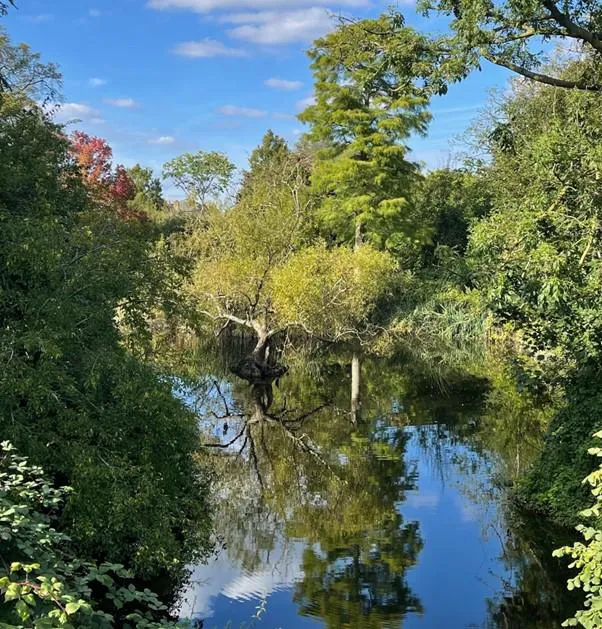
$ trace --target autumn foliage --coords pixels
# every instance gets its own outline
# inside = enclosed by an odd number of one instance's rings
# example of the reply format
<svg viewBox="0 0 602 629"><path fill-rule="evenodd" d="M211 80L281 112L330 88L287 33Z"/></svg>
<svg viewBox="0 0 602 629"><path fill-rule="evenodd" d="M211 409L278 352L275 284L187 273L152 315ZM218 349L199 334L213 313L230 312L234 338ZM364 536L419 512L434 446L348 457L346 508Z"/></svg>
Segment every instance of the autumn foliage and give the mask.
<svg viewBox="0 0 602 629"><path fill-rule="evenodd" d="M72 155L80 170L83 179L88 189L93 193L97 200L116 212L122 218L130 220L147 220L146 215L129 207L129 203L135 196L137 188L123 165L112 166L112 149L104 139L92 136L80 131L75 131L71 137Z"/></svg>

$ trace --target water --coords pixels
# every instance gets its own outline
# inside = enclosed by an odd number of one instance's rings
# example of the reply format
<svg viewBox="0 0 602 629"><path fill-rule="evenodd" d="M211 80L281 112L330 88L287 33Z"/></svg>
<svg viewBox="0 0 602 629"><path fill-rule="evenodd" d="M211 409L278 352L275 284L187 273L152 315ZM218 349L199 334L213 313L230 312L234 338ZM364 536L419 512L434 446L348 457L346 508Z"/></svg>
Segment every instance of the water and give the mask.
<svg viewBox="0 0 602 629"><path fill-rule="evenodd" d="M204 629L246 626L289 629L308 627L351 628L462 629L472 627L498 627L508 629L548 629L559 626L578 603L566 594L564 569L551 556L551 549L565 541L545 523L532 523L516 512L506 498L509 471L533 455L533 442L497 434L504 424L516 429L513 420L497 416L481 383L470 382L445 392L429 385L405 367L362 361L362 406L356 427L351 420L349 362L333 359L311 373L291 374L278 383L252 387L241 381L206 381L196 401L208 442L227 447L211 449L216 476L217 528L223 547L208 564L195 567L180 603L181 617L202 619Z"/></svg>

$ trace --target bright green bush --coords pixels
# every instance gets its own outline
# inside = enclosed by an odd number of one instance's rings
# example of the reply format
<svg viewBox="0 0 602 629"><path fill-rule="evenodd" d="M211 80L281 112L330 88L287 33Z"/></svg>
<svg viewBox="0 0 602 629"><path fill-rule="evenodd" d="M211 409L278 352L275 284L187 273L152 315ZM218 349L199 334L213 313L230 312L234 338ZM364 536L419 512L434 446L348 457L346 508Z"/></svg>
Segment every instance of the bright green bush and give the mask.
<svg viewBox="0 0 602 629"><path fill-rule="evenodd" d="M0 606L0 626L6 629L28 628L47 629L54 627L102 629L117 626L127 628L151 629L177 626L161 618L167 609L149 589L138 590L131 582L133 575L119 564L87 562L73 556L70 537L54 529L54 522L71 490L66 487L56 489L40 467L30 465L27 459L17 455L14 446L4 441L0 447L0 539L2 543L0 554L0 592L3 602Z"/></svg>
<svg viewBox="0 0 602 629"><path fill-rule="evenodd" d="M579 588L585 592L585 609L577 612L574 618L569 619L562 624L566 627L573 626L581 626L587 629L602 629L602 529L600 525L602 514L602 463L597 469L586 477L583 483L589 485L596 502L591 507L581 512L580 516L593 519L595 523L591 526L580 524L577 528L586 542L577 542L571 546L567 546L554 551L554 556L559 557L568 556L573 560L569 567L578 569L578 574L568 580L568 590ZM588 450L588 454L602 458L602 447L593 447ZM593 436L602 440L602 430Z"/></svg>

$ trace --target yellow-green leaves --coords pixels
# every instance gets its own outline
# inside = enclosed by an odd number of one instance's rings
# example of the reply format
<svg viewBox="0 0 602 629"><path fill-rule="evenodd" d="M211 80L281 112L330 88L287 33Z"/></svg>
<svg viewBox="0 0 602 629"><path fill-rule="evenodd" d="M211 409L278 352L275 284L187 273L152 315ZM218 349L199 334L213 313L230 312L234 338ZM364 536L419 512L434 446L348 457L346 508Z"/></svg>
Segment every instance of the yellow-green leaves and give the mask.
<svg viewBox="0 0 602 629"><path fill-rule="evenodd" d="M319 244L301 250L291 257L289 261L275 272L272 279L273 303L279 321L299 327L314 334L330 338L343 338L359 334L367 323L377 301L392 284L396 263L390 255L366 245L354 251L346 247L328 248Z"/></svg>

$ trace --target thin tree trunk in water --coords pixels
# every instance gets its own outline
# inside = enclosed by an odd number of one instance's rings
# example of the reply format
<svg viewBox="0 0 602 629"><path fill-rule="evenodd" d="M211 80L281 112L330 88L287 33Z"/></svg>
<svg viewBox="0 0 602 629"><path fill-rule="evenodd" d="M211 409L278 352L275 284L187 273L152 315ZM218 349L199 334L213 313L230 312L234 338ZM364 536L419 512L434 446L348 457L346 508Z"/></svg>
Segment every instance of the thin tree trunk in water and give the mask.
<svg viewBox="0 0 602 629"><path fill-rule="evenodd" d="M361 374L360 359L355 353L352 358L351 375L351 419L354 426L358 423L361 404L360 392ZM362 222L356 219L355 233L354 251L358 251L362 244ZM355 273L357 277L359 271L356 265Z"/></svg>
<svg viewBox="0 0 602 629"><path fill-rule="evenodd" d="M355 354L353 355L351 369L351 417L353 425L357 425L359 418L361 403L360 387L361 383L361 367L359 357Z"/></svg>
<svg viewBox="0 0 602 629"><path fill-rule="evenodd" d="M357 251L361 246L363 242L362 231L362 224L358 219L356 222L355 228L355 232L354 251Z"/></svg>

